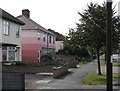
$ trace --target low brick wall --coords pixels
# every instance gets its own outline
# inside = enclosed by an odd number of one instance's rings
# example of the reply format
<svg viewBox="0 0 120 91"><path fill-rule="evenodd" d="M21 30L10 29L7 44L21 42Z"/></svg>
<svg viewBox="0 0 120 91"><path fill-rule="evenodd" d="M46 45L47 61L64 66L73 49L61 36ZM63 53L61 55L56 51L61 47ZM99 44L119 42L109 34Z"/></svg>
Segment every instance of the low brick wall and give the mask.
<svg viewBox="0 0 120 91"><path fill-rule="evenodd" d="M57 78L67 73L68 73L68 64L65 64L65 65L57 67L53 67L53 78Z"/></svg>
<svg viewBox="0 0 120 91"><path fill-rule="evenodd" d="M25 79L24 74L16 73L3 73L2 76L2 91L6 90L5 91L7 90L10 91L8 90L13 91L24 91L25 87Z"/></svg>
<svg viewBox="0 0 120 91"><path fill-rule="evenodd" d="M48 66L38 67L24 66L3 66L2 69L3 74L4 73L8 72L9 73L20 73L27 74L31 73L29 74L34 73L39 73L44 72L48 73L46 72L52 73L52 66Z"/></svg>

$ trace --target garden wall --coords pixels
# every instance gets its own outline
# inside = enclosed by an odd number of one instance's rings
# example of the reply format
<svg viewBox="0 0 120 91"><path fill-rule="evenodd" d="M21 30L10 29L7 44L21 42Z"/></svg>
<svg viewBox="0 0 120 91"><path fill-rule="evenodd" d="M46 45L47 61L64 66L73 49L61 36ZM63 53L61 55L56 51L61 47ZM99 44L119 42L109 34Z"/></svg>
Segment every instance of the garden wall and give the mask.
<svg viewBox="0 0 120 91"><path fill-rule="evenodd" d="M5 90L10 91L24 91L25 87L25 79L24 74L16 73L3 73L2 76L2 90L5 91L3 90L7 91Z"/></svg>
<svg viewBox="0 0 120 91"><path fill-rule="evenodd" d="M68 64L65 64L65 65L57 67L53 67L53 78L57 78L67 73L68 73Z"/></svg>
<svg viewBox="0 0 120 91"><path fill-rule="evenodd" d="M52 73L52 66L48 66L38 67L24 66L15 66L12 65L8 66L3 66L2 68L2 72L5 73L5 72L12 73L21 73L25 74L34 73L38 73L47 72Z"/></svg>

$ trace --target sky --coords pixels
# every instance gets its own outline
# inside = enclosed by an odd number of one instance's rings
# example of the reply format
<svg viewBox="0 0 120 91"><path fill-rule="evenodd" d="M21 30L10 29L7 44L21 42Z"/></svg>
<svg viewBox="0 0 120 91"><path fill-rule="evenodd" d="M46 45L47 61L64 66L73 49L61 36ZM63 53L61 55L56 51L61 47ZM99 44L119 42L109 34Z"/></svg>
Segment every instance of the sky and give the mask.
<svg viewBox="0 0 120 91"><path fill-rule="evenodd" d="M22 10L25 9L29 9L30 11L30 18L42 26L47 29L49 29L49 28L55 31L60 33L61 34L65 35L69 33L69 29L71 28L75 28L77 23L79 22L80 16L79 17L78 12L82 13L84 9L88 8L87 7L87 3L88 5L91 1L99 4L104 3L102 2L107 0L0 0L0 8L4 10L12 15L16 17L22 14ZM116 5L120 0L111 0L115 3L112 4ZM116 10L118 10L118 4L116 7Z"/></svg>

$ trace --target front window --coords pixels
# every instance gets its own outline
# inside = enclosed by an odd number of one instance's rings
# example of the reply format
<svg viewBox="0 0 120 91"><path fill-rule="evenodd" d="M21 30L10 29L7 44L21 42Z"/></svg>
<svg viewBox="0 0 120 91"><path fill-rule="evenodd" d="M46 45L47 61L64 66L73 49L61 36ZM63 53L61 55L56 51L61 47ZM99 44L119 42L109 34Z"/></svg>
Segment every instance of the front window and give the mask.
<svg viewBox="0 0 120 91"><path fill-rule="evenodd" d="M2 47L2 60L5 61L7 60L7 47L3 46L5 47Z"/></svg>
<svg viewBox="0 0 120 91"><path fill-rule="evenodd" d="M4 21L3 25L4 23L4 30L3 28L4 32L2 32L6 35L9 35L10 31L10 23L8 21Z"/></svg>
<svg viewBox="0 0 120 91"><path fill-rule="evenodd" d="M2 49L2 60L5 61L15 61L15 47L11 47L3 46Z"/></svg>
<svg viewBox="0 0 120 91"><path fill-rule="evenodd" d="M46 37L44 33L43 35L43 42L47 41L46 40Z"/></svg>
<svg viewBox="0 0 120 91"><path fill-rule="evenodd" d="M14 60L15 60L15 47L9 47L8 52L8 59L9 61Z"/></svg>

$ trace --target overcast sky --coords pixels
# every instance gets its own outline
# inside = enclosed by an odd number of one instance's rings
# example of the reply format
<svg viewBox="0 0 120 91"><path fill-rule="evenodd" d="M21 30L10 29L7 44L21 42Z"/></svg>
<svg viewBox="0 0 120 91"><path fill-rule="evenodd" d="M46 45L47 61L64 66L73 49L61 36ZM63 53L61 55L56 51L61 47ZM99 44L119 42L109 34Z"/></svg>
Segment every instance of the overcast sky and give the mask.
<svg viewBox="0 0 120 91"><path fill-rule="evenodd" d="M64 35L69 32L69 28L75 28L76 26L76 24L74 23L78 22L78 21L80 17L78 14L78 12L83 12L83 11L91 1L99 4L104 3L102 2L107 0L0 0L0 8L1 8L11 14L16 17L17 16L22 14L21 10L25 9L29 9L30 11L30 18L47 29L50 28L57 32L58 32ZM115 5L116 4L117 4L119 0L113 0ZM118 10L118 6L117 5L116 10Z"/></svg>

